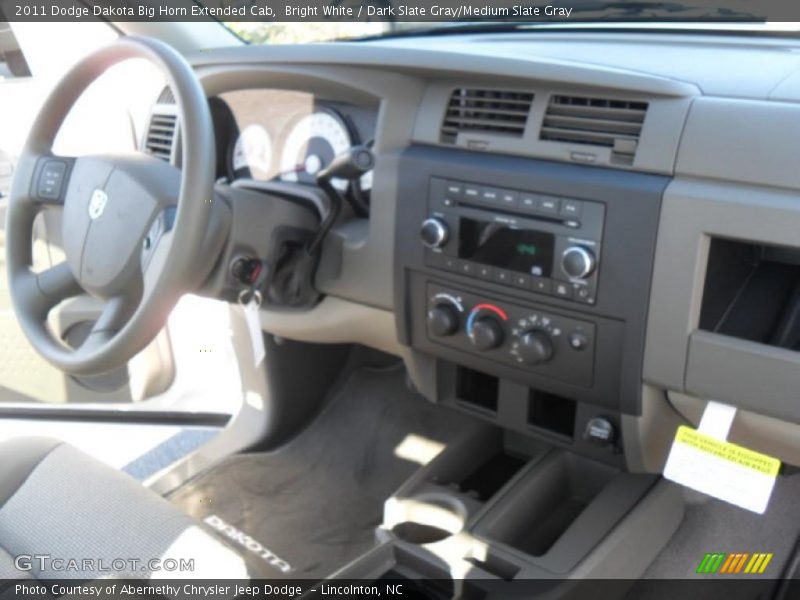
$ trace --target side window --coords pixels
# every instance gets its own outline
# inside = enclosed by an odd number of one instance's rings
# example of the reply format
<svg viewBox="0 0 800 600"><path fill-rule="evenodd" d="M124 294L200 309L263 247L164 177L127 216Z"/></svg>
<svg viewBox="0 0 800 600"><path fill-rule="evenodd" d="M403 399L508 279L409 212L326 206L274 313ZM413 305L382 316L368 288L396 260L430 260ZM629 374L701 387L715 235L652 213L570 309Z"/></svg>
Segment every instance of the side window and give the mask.
<svg viewBox="0 0 800 600"><path fill-rule="evenodd" d="M20 49L16 39L8 23L0 20L0 81L22 77L29 77L31 74L26 61Z"/></svg>

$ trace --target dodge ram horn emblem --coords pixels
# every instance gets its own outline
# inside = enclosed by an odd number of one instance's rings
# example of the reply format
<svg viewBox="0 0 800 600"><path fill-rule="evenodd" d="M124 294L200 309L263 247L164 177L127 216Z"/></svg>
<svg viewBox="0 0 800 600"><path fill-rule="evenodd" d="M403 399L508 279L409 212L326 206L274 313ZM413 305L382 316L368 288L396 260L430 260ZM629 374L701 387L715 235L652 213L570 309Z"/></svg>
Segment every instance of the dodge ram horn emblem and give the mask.
<svg viewBox="0 0 800 600"><path fill-rule="evenodd" d="M88 207L88 212L91 219L94 220L100 217L104 212L108 199L106 192L100 189L95 189L91 197Z"/></svg>

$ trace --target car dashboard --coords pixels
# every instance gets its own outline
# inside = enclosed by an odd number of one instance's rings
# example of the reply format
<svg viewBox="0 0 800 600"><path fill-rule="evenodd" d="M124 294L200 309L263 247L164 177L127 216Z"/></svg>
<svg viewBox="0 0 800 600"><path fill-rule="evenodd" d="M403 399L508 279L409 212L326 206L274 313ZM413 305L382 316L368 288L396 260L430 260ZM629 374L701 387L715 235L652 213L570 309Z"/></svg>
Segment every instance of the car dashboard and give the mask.
<svg viewBox="0 0 800 600"><path fill-rule="evenodd" d="M794 283L800 259L799 169L800 55L794 39L675 33L545 32L527 34L450 36L365 42L210 50L191 58L212 103L218 146L218 177L230 181L275 181L313 186L315 173L350 145L367 144L375 154L375 169L354 182L335 182L342 194L358 196L370 206L367 218L346 210L328 236L314 283L325 298L307 311L261 310L262 327L275 335L312 342L365 344L403 357L415 387L430 400L496 423L520 440L539 439L633 471L659 471L670 441L660 434L670 422L697 421L707 399L723 400L742 409L750 426L733 435L798 463L797 448L779 441L792 436L800 415L793 391L800 382L800 327L792 316L798 305ZM165 159L178 161L174 102L163 96L154 107L145 147ZM756 326L743 317L761 309L765 315Z"/></svg>

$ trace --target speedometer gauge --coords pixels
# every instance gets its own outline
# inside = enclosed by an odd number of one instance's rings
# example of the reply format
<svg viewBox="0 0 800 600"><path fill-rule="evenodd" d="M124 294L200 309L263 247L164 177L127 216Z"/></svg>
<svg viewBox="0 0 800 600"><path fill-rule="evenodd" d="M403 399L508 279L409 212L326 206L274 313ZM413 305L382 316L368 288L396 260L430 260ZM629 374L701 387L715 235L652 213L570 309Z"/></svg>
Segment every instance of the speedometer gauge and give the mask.
<svg viewBox="0 0 800 600"><path fill-rule="evenodd" d="M234 146L231 159L232 166L235 176L248 176L258 179L268 177L272 172L272 140L267 130L259 124L251 124L244 128Z"/></svg>
<svg viewBox="0 0 800 600"><path fill-rule="evenodd" d="M343 119L335 112L325 109L319 109L301 118L294 124L284 142L281 154L281 180L286 181L306 183L314 183L316 174L330 163L335 156L349 149L352 145L353 141L347 126ZM347 191L348 181L344 179L333 179L331 183L342 192Z"/></svg>

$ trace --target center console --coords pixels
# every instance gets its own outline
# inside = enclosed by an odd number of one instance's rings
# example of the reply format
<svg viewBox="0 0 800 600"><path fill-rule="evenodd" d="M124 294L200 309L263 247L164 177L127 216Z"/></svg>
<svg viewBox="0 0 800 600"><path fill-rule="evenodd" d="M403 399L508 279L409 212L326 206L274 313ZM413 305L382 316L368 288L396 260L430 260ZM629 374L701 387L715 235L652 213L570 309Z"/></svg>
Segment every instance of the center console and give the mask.
<svg viewBox="0 0 800 600"><path fill-rule="evenodd" d="M516 434L507 434L492 426L475 429L419 470L385 503L383 523L377 532L378 547L334 575L330 581L355 581L368 585L401 586L404 595L425 600L491 600L501 598L620 598L660 551L684 516L680 490L655 476L632 473ZM597 588L603 578L611 585L600 594Z"/></svg>
<svg viewBox="0 0 800 600"><path fill-rule="evenodd" d="M426 398L477 415L509 430L555 443L595 458L621 465L625 441L619 435L620 414L639 414L644 333L661 199L667 177L428 147L411 147L400 157L395 266L395 297L399 340L412 348L411 378Z"/></svg>

